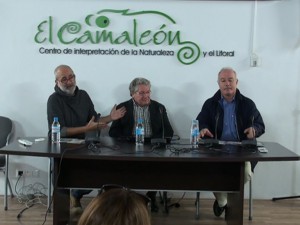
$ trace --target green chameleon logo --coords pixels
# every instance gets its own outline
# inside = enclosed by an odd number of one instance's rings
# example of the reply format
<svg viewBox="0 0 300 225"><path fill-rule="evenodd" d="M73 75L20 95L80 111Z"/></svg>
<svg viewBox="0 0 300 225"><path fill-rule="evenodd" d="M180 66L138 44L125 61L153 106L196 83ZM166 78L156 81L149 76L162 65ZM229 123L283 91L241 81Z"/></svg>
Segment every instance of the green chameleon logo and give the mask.
<svg viewBox="0 0 300 225"><path fill-rule="evenodd" d="M182 40L181 30L174 31L172 28L177 22L171 17L163 12L150 10L148 11L140 11L132 12L128 9L120 10L108 9L104 9L94 14L90 14L85 17L84 23L74 21L66 23L61 26L55 24L52 16L38 24L37 28L37 32L33 40L38 44L49 43L51 44L58 43L65 45L78 44L92 44L97 45L108 43L112 45L118 45L125 44L137 47L142 47L147 45L162 46L170 46L174 47L179 46L180 48L177 52L177 59L183 64L187 65L192 64L198 60L201 54L200 48L195 42ZM146 25L144 24L140 24L139 18L145 17L147 16L153 16L162 21L155 29L146 29L140 28ZM118 23L119 20L115 19L117 15L121 15L122 22L126 16L128 19L128 23L129 28L127 30L117 31L114 30L114 25ZM54 27L58 27L57 31Z"/></svg>

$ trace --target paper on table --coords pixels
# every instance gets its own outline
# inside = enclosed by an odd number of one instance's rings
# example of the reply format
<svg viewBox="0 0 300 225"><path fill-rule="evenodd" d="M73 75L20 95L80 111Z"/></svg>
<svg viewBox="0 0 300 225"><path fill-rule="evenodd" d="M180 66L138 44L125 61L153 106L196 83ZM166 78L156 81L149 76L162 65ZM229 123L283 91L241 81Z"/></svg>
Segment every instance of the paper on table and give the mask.
<svg viewBox="0 0 300 225"><path fill-rule="evenodd" d="M70 138L61 138L60 141L61 143L65 143L78 144L82 144L86 141L82 139Z"/></svg>

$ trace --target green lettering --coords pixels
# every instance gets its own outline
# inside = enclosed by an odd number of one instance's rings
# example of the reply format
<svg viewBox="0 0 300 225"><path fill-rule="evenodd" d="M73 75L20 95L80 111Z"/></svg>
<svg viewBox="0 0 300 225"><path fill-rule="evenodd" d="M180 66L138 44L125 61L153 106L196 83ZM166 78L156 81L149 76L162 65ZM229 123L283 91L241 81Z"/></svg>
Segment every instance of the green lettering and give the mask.
<svg viewBox="0 0 300 225"><path fill-rule="evenodd" d="M153 37L153 43L156 45L162 44L166 39L167 38L167 34L163 31L159 31L155 33ZM165 28L166 25L164 24L159 28L161 29Z"/></svg>
<svg viewBox="0 0 300 225"><path fill-rule="evenodd" d="M151 34L151 32L152 31L148 30L144 32L140 35L139 44L141 45L145 45L149 43L154 39L150 38L147 37ZM144 41L143 40L143 39L147 39L145 38L149 38L148 39Z"/></svg>
<svg viewBox="0 0 300 225"><path fill-rule="evenodd" d="M109 39L109 41L112 45L113 41L112 31L111 33L111 31L107 33L107 31L105 30L101 31L103 32L97 31L96 32L96 43L100 43L102 39L103 42L107 42Z"/></svg>
<svg viewBox="0 0 300 225"><path fill-rule="evenodd" d="M124 31L121 35L122 36L120 36L114 40L114 44L121 44L125 42L128 42L129 44L133 44L131 40L130 39L130 35L128 31Z"/></svg>
<svg viewBox="0 0 300 225"><path fill-rule="evenodd" d="M91 32L87 31L85 32L84 33L84 34L76 40L76 43L81 44L88 42L96 44L95 43L93 40Z"/></svg>
<svg viewBox="0 0 300 225"><path fill-rule="evenodd" d="M69 41L66 41L64 37L69 35L70 34L76 34L80 32L81 30L81 24L77 22L69 22L61 27L58 32L57 35L61 43L66 44L70 44L76 41L76 38L73 39Z"/></svg>
<svg viewBox="0 0 300 225"><path fill-rule="evenodd" d="M37 28L38 32L36 34L34 39L36 43L44 43L47 39L46 37L45 37L41 39L40 40L40 36L46 31L42 28L45 26L43 25L48 23L49 27L48 28L48 33L49 31L48 36L49 34L48 39L50 43L53 44L52 37L52 18L50 15L49 20L49 21L46 20L40 23Z"/></svg>
<svg viewBox="0 0 300 225"><path fill-rule="evenodd" d="M176 31L174 36L173 37L172 39L172 33L173 32L169 31L169 36L168 34L169 40L168 39L169 45L171 45L175 42L179 44L183 44L182 43L180 39L180 31Z"/></svg>

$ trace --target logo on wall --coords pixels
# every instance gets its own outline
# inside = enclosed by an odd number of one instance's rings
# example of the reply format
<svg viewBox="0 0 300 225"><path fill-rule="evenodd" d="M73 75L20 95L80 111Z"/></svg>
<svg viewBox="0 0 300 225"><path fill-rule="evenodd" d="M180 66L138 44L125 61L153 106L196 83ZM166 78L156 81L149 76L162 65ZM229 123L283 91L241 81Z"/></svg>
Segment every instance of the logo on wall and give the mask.
<svg viewBox="0 0 300 225"><path fill-rule="evenodd" d="M186 65L195 63L199 58L201 54L200 47L194 42L185 40L180 30L175 30L176 21L171 17L163 12L155 11L140 11L132 12L128 9L123 10L105 9L93 14L87 15L83 22L72 21L59 25L52 16L38 24L36 33L34 39L35 43L46 45L64 45L67 47L62 49L56 47L50 48L40 47L38 51L42 54L64 54L89 55L111 55L168 56L176 56L179 62ZM94 46L90 50L86 46ZM122 49L118 46L127 47ZM169 48L169 50L164 49Z"/></svg>

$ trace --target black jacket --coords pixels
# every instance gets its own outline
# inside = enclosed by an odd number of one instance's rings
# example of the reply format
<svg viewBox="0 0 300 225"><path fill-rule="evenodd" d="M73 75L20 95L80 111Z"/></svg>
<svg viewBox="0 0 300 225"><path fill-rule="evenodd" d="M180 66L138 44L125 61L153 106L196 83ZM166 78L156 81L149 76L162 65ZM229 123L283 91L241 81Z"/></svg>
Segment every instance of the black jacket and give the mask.
<svg viewBox="0 0 300 225"><path fill-rule="evenodd" d="M152 136L151 138L172 138L173 134L173 130L168 118L165 106L156 101L151 100L149 107L151 124L152 132ZM133 104L134 104L132 99L129 100L118 105L117 109L121 107L125 106L127 112L124 117L120 118L119 120L113 121L108 134L112 137L127 138L133 138L133 131L135 124L134 118L134 114L133 110L134 108ZM160 110L163 112L161 116ZM163 129L164 131L164 137L163 136Z"/></svg>
<svg viewBox="0 0 300 225"><path fill-rule="evenodd" d="M257 137L261 136L265 131L265 126L262 118L260 113L256 107L255 103L250 99L242 95L238 89L237 89L235 97L236 105L236 121L238 136L240 141L248 139L245 133L244 135L244 130L250 127L254 127L256 136ZM221 98L221 93L219 89L213 97L206 100L203 106L201 111L196 118L199 122L199 130L207 127L217 140L222 136L223 124L224 112L220 102Z"/></svg>
<svg viewBox="0 0 300 225"><path fill-rule="evenodd" d="M262 118L260 113L256 107L255 103L250 99L242 95L237 88L235 97L236 105L236 123L239 141L246 140L248 136L244 132L245 128L254 127L256 137L261 136L265 131L265 126ZM197 119L199 122L199 130L206 128L213 134L215 139L219 139L222 135L223 127L224 112L220 102L221 98L221 92L219 89L214 96L205 101L201 111L197 117ZM255 161L251 161L251 168L253 172L257 162Z"/></svg>

